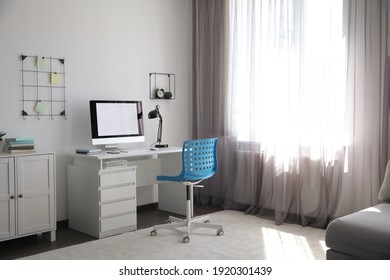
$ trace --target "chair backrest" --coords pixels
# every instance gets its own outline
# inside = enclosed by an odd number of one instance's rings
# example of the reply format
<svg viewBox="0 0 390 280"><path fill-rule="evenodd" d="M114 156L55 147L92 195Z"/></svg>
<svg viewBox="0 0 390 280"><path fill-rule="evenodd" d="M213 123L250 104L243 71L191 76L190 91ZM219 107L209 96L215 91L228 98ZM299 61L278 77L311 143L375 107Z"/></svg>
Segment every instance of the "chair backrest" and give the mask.
<svg viewBox="0 0 390 280"><path fill-rule="evenodd" d="M218 168L217 153L217 146L218 138L207 138L209 139L188 140L183 143L182 159L183 167L182 174L184 179L190 181L206 179L214 175Z"/></svg>

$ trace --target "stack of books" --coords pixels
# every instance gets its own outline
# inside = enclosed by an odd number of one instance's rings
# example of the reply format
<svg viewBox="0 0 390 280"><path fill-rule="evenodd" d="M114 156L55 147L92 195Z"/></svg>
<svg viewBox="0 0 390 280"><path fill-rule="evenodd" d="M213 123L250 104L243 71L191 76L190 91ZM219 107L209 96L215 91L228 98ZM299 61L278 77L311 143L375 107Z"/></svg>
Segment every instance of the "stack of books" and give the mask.
<svg viewBox="0 0 390 280"><path fill-rule="evenodd" d="M6 146L5 151L7 151L10 153L20 153L31 152L35 152L35 138L33 137L21 137L17 138L7 138L5 139L6 143L5 144Z"/></svg>

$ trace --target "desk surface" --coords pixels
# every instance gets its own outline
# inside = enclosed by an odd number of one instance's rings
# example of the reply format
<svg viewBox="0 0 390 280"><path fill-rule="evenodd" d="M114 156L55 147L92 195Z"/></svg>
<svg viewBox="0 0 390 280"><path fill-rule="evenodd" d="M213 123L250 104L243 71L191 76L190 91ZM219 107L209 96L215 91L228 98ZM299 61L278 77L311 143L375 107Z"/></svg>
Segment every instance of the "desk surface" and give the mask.
<svg viewBox="0 0 390 280"><path fill-rule="evenodd" d="M182 147L176 147L160 148L157 150L151 150L150 148L144 147L139 147L141 148L125 149L120 149L120 153L110 153L106 151L102 151L101 153L97 154L88 155L80 154L76 154L77 156L90 157L101 160L101 159L122 158L128 157L149 156L158 155L162 154L166 154L177 153L182 152Z"/></svg>

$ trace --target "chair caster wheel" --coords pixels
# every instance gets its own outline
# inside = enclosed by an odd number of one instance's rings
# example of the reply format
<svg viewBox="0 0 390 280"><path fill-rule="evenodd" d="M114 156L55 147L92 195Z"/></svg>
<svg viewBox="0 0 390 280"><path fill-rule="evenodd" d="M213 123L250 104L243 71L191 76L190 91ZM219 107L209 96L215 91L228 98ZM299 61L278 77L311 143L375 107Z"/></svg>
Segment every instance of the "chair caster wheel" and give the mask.
<svg viewBox="0 0 390 280"><path fill-rule="evenodd" d="M189 243L190 242L190 238L187 236L186 235L183 239L183 243Z"/></svg>
<svg viewBox="0 0 390 280"><path fill-rule="evenodd" d="M168 224L172 224L173 222L174 221L167 219L169 220L166 220L167 225Z"/></svg>
<svg viewBox="0 0 390 280"><path fill-rule="evenodd" d="M157 235L157 231L156 230L152 230L150 233L151 236L156 236Z"/></svg>
<svg viewBox="0 0 390 280"><path fill-rule="evenodd" d="M217 232L218 237L219 236L223 236L224 234L224 233L223 229L218 229Z"/></svg>

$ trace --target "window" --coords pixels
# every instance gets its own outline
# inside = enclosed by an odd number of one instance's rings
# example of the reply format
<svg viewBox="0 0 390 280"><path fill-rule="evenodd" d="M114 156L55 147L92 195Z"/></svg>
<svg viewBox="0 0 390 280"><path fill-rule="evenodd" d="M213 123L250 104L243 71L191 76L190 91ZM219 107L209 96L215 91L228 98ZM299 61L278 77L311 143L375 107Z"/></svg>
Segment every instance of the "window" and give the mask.
<svg viewBox="0 0 390 280"><path fill-rule="evenodd" d="M241 141L251 141L260 142L262 150L284 161L304 151L313 159L323 157L332 158L334 152L342 146L344 121L346 68L345 45L343 33L343 1L252 1L230 1L229 14L229 82L228 91L230 99L231 134Z"/></svg>

